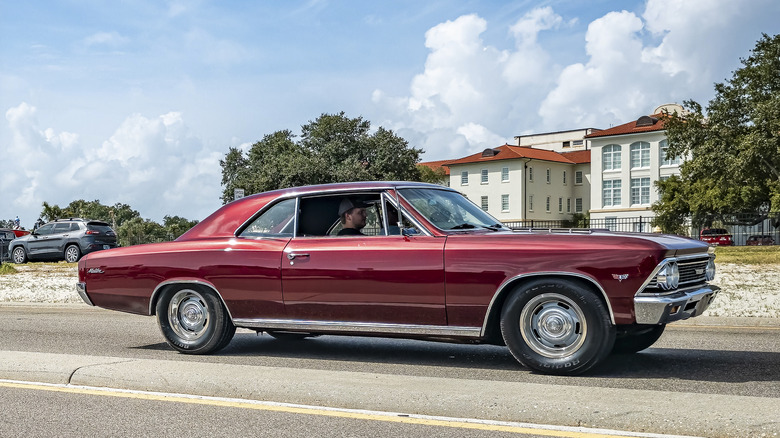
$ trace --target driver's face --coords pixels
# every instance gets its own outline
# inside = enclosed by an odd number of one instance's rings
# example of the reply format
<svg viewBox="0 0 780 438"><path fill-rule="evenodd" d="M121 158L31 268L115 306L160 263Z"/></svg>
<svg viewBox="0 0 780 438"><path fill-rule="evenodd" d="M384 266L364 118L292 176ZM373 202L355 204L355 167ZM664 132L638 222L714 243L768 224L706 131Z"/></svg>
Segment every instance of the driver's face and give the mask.
<svg viewBox="0 0 780 438"><path fill-rule="evenodd" d="M366 220L367 216L365 208L355 208L346 214L346 221L345 226L351 228L360 229L364 228L366 224Z"/></svg>

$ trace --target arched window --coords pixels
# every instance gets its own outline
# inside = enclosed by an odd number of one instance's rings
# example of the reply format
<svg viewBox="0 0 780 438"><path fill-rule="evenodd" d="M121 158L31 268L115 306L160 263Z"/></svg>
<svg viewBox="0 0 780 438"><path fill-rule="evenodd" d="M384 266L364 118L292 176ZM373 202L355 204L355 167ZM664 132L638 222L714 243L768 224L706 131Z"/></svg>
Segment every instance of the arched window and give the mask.
<svg viewBox="0 0 780 438"><path fill-rule="evenodd" d="M668 140L663 140L659 143L660 149L660 161L662 166L674 166L680 164L680 157L672 157L669 159L667 159L668 144Z"/></svg>
<svg viewBox="0 0 780 438"><path fill-rule="evenodd" d="M645 168L650 167L650 144L647 142L643 142L642 141L631 144L630 148L631 160L631 168Z"/></svg>
<svg viewBox="0 0 780 438"><path fill-rule="evenodd" d="M621 166L621 145L611 144L602 148L602 154L603 170L607 171L610 170L620 170Z"/></svg>

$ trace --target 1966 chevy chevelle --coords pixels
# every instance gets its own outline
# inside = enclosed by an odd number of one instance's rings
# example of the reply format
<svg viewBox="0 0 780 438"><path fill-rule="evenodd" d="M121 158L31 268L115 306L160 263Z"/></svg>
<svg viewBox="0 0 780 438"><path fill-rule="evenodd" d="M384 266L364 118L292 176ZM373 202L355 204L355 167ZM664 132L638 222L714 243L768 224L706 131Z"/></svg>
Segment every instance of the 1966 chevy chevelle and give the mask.
<svg viewBox="0 0 780 438"><path fill-rule="evenodd" d="M227 204L173 242L127 247L91 253L80 260L78 291L87 304L144 315L155 315L164 338L176 351L205 355L227 346L239 326L278 337L297 338L327 334L395 337L506 345L519 362L535 370L555 374L580 374L602 361L612 352L631 353L647 348L659 338L667 323L700 315L711 303L719 289L708 284L715 276L714 254L706 243L670 235L607 232L603 230L510 230L453 189L423 183L369 182L300 187L257 194ZM345 206L366 214L362 233L340 234Z"/></svg>

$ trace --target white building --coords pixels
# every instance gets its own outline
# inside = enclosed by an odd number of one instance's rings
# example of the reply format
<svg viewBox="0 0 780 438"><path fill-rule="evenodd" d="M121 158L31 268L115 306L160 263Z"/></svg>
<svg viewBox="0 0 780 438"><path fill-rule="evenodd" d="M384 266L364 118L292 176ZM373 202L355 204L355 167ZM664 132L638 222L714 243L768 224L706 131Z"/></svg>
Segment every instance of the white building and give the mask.
<svg viewBox="0 0 780 438"><path fill-rule="evenodd" d="M520 146L505 145L445 163L450 169L450 187L457 189L478 205L495 217L504 222L527 220L568 220L576 213L585 214L590 208L590 167L591 153L586 135L598 131L593 128L516 137Z"/></svg>
<svg viewBox="0 0 780 438"><path fill-rule="evenodd" d="M585 138L590 141L592 157L591 165L592 185L590 218L617 222L621 219L642 217L650 219L655 216L650 206L660 198L654 182L679 174L680 158L666 160L667 140L663 121L661 117L664 112L683 112L682 106L677 105L665 105L657 108L652 116L643 116L634 121L604 130L588 134ZM649 231L649 221L636 222L634 231Z"/></svg>

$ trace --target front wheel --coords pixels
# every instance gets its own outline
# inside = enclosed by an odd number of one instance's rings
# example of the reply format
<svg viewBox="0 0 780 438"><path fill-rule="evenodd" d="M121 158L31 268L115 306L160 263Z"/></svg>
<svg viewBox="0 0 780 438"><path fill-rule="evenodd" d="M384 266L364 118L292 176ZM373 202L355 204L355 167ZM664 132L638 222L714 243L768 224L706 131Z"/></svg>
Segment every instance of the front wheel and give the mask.
<svg viewBox="0 0 780 438"><path fill-rule="evenodd" d="M660 325L638 325L618 328L616 340L612 352L616 354L632 354L646 349L653 345L661 336L666 326L662 324Z"/></svg>
<svg viewBox="0 0 780 438"><path fill-rule="evenodd" d="M80 259L81 255L81 251L77 245L70 245L65 248L64 255L66 262L71 263L75 263Z"/></svg>
<svg viewBox="0 0 780 438"><path fill-rule="evenodd" d="M615 341L615 328L612 324L605 304L594 292L573 281L561 279L541 279L519 286L508 299L502 310L501 331L506 344L515 358L521 363L533 369L547 374L574 375L583 373L599 363L609 354Z"/></svg>
<svg viewBox="0 0 780 438"><path fill-rule="evenodd" d="M167 288L157 302L156 311L159 327L168 344L175 349L183 353L196 354L208 354L224 348L231 340L235 333L236 328L232 323L219 297L209 289L194 285L186 285Z"/></svg>
<svg viewBox="0 0 780 438"><path fill-rule="evenodd" d="M23 247L20 246L15 248L12 252L12 258L15 264L22 264L26 262L27 262L28 258L26 252Z"/></svg>

